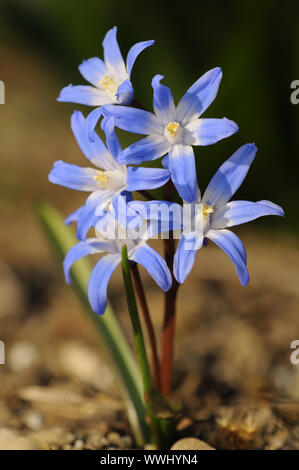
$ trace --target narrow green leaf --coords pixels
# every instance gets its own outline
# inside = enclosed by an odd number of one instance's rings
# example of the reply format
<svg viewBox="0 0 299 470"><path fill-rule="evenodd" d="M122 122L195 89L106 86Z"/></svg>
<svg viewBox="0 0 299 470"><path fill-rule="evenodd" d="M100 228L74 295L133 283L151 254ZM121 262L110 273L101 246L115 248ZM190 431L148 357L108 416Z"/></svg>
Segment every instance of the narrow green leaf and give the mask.
<svg viewBox="0 0 299 470"><path fill-rule="evenodd" d="M153 441L157 448L160 448L163 441L163 437L161 434L161 428L153 410L151 405L150 398L153 390L152 387L152 379L143 336L138 310L134 289L132 281L130 263L128 257L127 246L124 244L121 251L123 276L127 299L128 308L131 320L134 336L136 350L140 368L147 411L152 431L152 435Z"/></svg>
<svg viewBox="0 0 299 470"><path fill-rule="evenodd" d="M143 385L144 395L146 395L150 393L152 389L152 383L150 370L143 335L138 312L137 304L132 281L126 244L122 246L122 266L123 276L127 299L128 308L132 324L133 331L136 349L140 367Z"/></svg>
<svg viewBox="0 0 299 470"><path fill-rule="evenodd" d="M121 385L122 394L127 408L128 415L137 445L141 446L150 440L150 431L145 421L146 413L146 407L143 399L142 388L138 366L134 358L131 350L115 316L109 304L104 315L100 317L93 312L89 305L87 294L87 286L91 271L92 266L87 258L83 258L75 263L72 269L72 284L84 307L86 314L95 327L105 345L108 356ZM63 219L57 211L49 205L44 203L39 203L36 207L36 212L55 251L61 263L67 252L77 241L71 229L65 226Z"/></svg>

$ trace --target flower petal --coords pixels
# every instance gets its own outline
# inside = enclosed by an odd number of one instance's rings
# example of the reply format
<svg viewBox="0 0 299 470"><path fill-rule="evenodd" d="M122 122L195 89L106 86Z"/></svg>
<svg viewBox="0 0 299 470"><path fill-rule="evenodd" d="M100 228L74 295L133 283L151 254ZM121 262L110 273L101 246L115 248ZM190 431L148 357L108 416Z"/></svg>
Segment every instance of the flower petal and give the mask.
<svg viewBox="0 0 299 470"><path fill-rule="evenodd" d="M114 158L115 159L117 159L118 154L120 153L122 149L119 141L115 132L114 118L104 118L101 123L101 127L103 130L105 134L106 138L106 143L110 152Z"/></svg>
<svg viewBox="0 0 299 470"><path fill-rule="evenodd" d="M63 265L66 281L69 285L71 283L71 279L70 270L72 266L77 260L90 254L92 254L109 251L114 251L114 246L111 241L102 241L97 238L91 238L86 241L82 241L73 246L68 252L64 260Z"/></svg>
<svg viewBox="0 0 299 470"><path fill-rule="evenodd" d="M114 197L112 202L113 208L113 214L116 219L124 226L128 226L129 223L133 222L135 227L137 228L145 222L136 211L135 209L130 207L128 201L132 201L127 196L131 193L124 192Z"/></svg>
<svg viewBox="0 0 299 470"><path fill-rule="evenodd" d="M104 92L99 90L92 86L77 85L79 86L68 85L62 89L58 98L57 97L57 101L62 102L69 102L93 106L100 106L111 103L113 102L111 96Z"/></svg>
<svg viewBox="0 0 299 470"><path fill-rule="evenodd" d="M104 170L111 170L116 169L118 165L110 153L107 149L103 142L94 130L90 131L89 116L85 119L82 113L76 110L71 117L71 127L75 137L81 150L84 154L95 166Z"/></svg>
<svg viewBox="0 0 299 470"><path fill-rule="evenodd" d="M152 81L152 85L154 93L153 96L153 107L156 115L163 125L165 125L169 122L176 120L176 114L174 102L172 94L170 89L164 85L159 82L165 77L161 75L156 75Z"/></svg>
<svg viewBox="0 0 299 470"><path fill-rule="evenodd" d="M88 284L88 295L89 301L93 311L98 315L102 315L105 311L108 302L107 295L107 289L110 278L113 272L120 262L121 258L119 254L110 254L101 258L95 266L91 274Z"/></svg>
<svg viewBox="0 0 299 470"><path fill-rule="evenodd" d="M150 40L148 41L144 41L137 43L131 47L131 48L128 53L126 63L127 70L130 78L131 75L132 69L132 68L138 56L142 51L150 46L152 46L155 42L154 40Z"/></svg>
<svg viewBox="0 0 299 470"><path fill-rule="evenodd" d="M285 213L283 209L278 205L270 201L266 200L260 200L262 201L258 201L258 203L264 206L268 206L269 210L269 212L272 208L273 212L271 215L274 215L285 216ZM270 215L270 211L269 213L269 214L266 215Z"/></svg>
<svg viewBox="0 0 299 470"><path fill-rule="evenodd" d="M170 172L167 170L158 168L128 167L127 170L127 187L126 185L128 191L135 191L140 190L153 189L157 188L166 184L170 177Z"/></svg>
<svg viewBox="0 0 299 470"><path fill-rule="evenodd" d="M223 228L222 230L210 230L206 233L206 237L211 240L223 250L231 260L235 268L239 278L242 286L246 286L249 281L249 276L246 264L247 261L245 248L243 244L239 238L232 232Z"/></svg>
<svg viewBox="0 0 299 470"><path fill-rule="evenodd" d="M103 107L98 107L89 113L85 120L86 131L89 138L89 139L93 140L94 133L93 135L93 133L97 125L99 120L103 113Z"/></svg>
<svg viewBox="0 0 299 470"><path fill-rule="evenodd" d="M111 117L115 118L115 125L121 129L132 133L149 135L156 134L163 134L163 128L159 122L154 114L140 109L123 106L119 106L107 105L102 111L104 116Z"/></svg>
<svg viewBox="0 0 299 470"><path fill-rule="evenodd" d="M191 146L176 144L169 152L169 159L168 164L171 175L171 178L178 192L182 199L188 202L192 202L196 199L197 191L197 182L195 160L193 150Z"/></svg>
<svg viewBox="0 0 299 470"><path fill-rule="evenodd" d="M150 222L147 229L147 239L154 237L161 233L168 233L177 230L182 230L183 226L183 209L181 205L173 202L155 200L149 201L139 201L133 200L127 205L130 210L134 210L138 215L140 220L139 225L142 225L146 220Z"/></svg>
<svg viewBox="0 0 299 470"><path fill-rule="evenodd" d="M144 243L136 248L133 253L130 257L130 259L142 265L148 272L158 285L163 291L168 291L171 286L172 282L171 274L167 265L164 259L152 248L148 244Z"/></svg>
<svg viewBox="0 0 299 470"><path fill-rule="evenodd" d="M107 32L103 41L104 54L104 58L106 66L114 72L121 79L125 78L126 80L128 74L127 73L122 55L118 44L116 34L117 36L117 27L114 27Z"/></svg>
<svg viewBox="0 0 299 470"><path fill-rule="evenodd" d="M110 190L97 190L91 194L88 198L78 219L77 229L77 233L76 235L79 240L85 240L85 239L90 228L95 225L99 218L98 214L100 210L104 210L108 204L113 200L114 192ZM97 209L97 214L95 213Z"/></svg>
<svg viewBox="0 0 299 470"><path fill-rule="evenodd" d="M162 156L168 152L171 146L164 138L163 136L150 136L140 140L120 152L117 159L118 163L135 164L139 164L146 161L154 160Z"/></svg>
<svg viewBox="0 0 299 470"><path fill-rule="evenodd" d="M211 180L203 196L203 201L209 205L212 205L219 208L223 207L241 185L255 156L257 149L254 144L245 144L238 149L231 157L222 164Z"/></svg>
<svg viewBox="0 0 299 470"><path fill-rule="evenodd" d="M107 69L105 64L102 60L97 57L93 57L82 62L79 67L79 70L82 76L89 82L96 87L103 76L107 73Z"/></svg>
<svg viewBox="0 0 299 470"><path fill-rule="evenodd" d="M184 283L186 279L190 273L194 264L197 251L201 248L203 241L203 237L196 233L192 233L188 234L182 234L180 238L176 252L174 258L174 263L173 267L174 271L174 275L176 279L179 283Z"/></svg>
<svg viewBox="0 0 299 470"><path fill-rule="evenodd" d="M72 189L76 190L87 191L92 191L97 188L97 184L93 177L97 174L97 170L90 168L83 168L79 166L73 164L69 164L64 162L60 160L55 162L51 171L48 177L50 182L56 184Z"/></svg>
<svg viewBox="0 0 299 470"><path fill-rule="evenodd" d="M183 213L182 211L183 209L181 205L174 202L170 202L165 200L157 200L143 201L133 200L127 204L131 208L132 208L146 220L157 220L168 221L169 219L170 211L173 215L173 217L177 217L182 219Z"/></svg>
<svg viewBox="0 0 299 470"><path fill-rule="evenodd" d="M221 68L217 67L207 72L190 87L177 106L177 117L181 124L185 125L199 117L208 107L216 97L222 77L222 73Z"/></svg>
<svg viewBox="0 0 299 470"><path fill-rule="evenodd" d="M192 145L200 145L204 146L213 144L224 138L228 137L238 131L238 127L236 123L232 121L225 118L219 119L212 119L197 119L189 123L185 128L192 134Z"/></svg>
<svg viewBox="0 0 299 470"><path fill-rule="evenodd" d="M168 153L162 160L161 162L163 167L163 168L168 169L169 167L169 158Z"/></svg>
<svg viewBox="0 0 299 470"><path fill-rule="evenodd" d="M127 79L118 87L116 95L118 103L124 105L130 105L134 98L134 90L131 81Z"/></svg>
<svg viewBox="0 0 299 470"><path fill-rule="evenodd" d="M77 222L78 219L84 207L85 206L82 206L80 207L66 217L64 221L65 225L70 225L74 222Z"/></svg>
<svg viewBox="0 0 299 470"><path fill-rule="evenodd" d="M283 216L284 212L281 207L269 201L260 201L256 202L244 201L232 201L212 214L211 227L214 229L229 227L245 223L267 215L276 215Z"/></svg>

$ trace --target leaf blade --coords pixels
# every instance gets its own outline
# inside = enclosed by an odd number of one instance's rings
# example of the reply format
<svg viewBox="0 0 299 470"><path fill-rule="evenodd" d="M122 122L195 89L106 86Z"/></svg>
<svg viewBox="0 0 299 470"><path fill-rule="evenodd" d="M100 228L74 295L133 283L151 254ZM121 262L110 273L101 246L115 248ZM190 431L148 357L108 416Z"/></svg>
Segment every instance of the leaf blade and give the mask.
<svg viewBox="0 0 299 470"><path fill-rule="evenodd" d="M109 304L104 315L100 317L91 310L88 300L87 293L87 285L92 267L89 261L85 258L76 262L72 268L72 284L80 300L89 319L94 325L101 338L105 345L108 356L121 386L121 389L130 422L137 444L141 446L146 442L150 442L150 432L145 420L146 410L142 394L142 387L138 367L131 350L115 316ZM39 203L35 205L35 211L54 250L61 263L67 252L77 241L71 229L65 225L63 220L59 213L50 205L45 203Z"/></svg>

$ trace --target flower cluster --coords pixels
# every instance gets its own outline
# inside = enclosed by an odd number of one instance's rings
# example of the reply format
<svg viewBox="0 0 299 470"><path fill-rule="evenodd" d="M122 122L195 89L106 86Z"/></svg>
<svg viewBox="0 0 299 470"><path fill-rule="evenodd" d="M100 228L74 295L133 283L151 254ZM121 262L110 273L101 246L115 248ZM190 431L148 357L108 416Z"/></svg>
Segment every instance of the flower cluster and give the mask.
<svg viewBox="0 0 299 470"><path fill-rule="evenodd" d="M161 83L163 76L157 75L152 79L154 113L145 110L134 101L134 91L130 78L133 65L138 55L155 41L146 41L135 44L130 50L125 64L116 39L116 27L106 33L103 43L104 61L95 57L85 61L79 66L80 74L94 86L68 86L61 91L58 101L68 101L97 107L85 118L81 112L75 111L71 119L71 127L80 148L93 167L84 168L61 161L55 162L48 179L53 183L89 193L85 203L66 219L66 223L77 222L77 237L80 241L68 253L63 264L67 281L71 282L70 269L75 261L84 256L96 253L108 253L97 262L89 280L88 293L91 306L98 315L103 314L107 305L107 287L112 273L121 260L121 246L126 243L129 259L144 266L153 279L165 292L171 288L172 276L169 267L161 256L146 243L149 238L174 231L178 234L179 241L171 268L177 283L183 283L193 267L197 251L210 240L220 247L232 261L242 285L246 285L249 280L246 251L242 242L229 228L266 215L284 215L282 208L272 202L264 200L256 202L230 200L242 183L257 152L255 144L245 144L221 165L202 196L198 187L193 146L204 146L213 144L239 131L237 124L229 119L201 118L204 112L216 97L222 76L221 68L215 68L207 72L190 87L176 106L170 89ZM166 185L169 189L174 186L182 200L182 204L175 203L171 200L155 201L149 191ZM122 150L114 128L147 136ZM163 168L150 168L139 166L144 162L161 158ZM107 144L102 141L95 128L100 120ZM147 195L147 201L138 200L133 192ZM91 229L94 233L94 238L86 238Z"/></svg>

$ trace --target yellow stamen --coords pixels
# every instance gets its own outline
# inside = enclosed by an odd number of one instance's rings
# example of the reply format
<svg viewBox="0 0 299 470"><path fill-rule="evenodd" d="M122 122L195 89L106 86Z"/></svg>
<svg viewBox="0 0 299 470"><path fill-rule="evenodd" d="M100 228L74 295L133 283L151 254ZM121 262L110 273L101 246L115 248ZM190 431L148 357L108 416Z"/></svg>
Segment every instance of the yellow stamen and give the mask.
<svg viewBox="0 0 299 470"><path fill-rule="evenodd" d="M176 134L177 132L180 126L181 125L177 122L169 122L166 127L166 129L171 136L177 135Z"/></svg>
<svg viewBox="0 0 299 470"><path fill-rule="evenodd" d="M205 204L203 204L203 209L202 209L204 217L206 217L206 218L211 214L215 211L214 210L212 206L209 206Z"/></svg>
<svg viewBox="0 0 299 470"><path fill-rule="evenodd" d="M104 173L103 171L99 170L95 176L93 176L93 178L96 182L97 180L97 185L100 187L104 187L108 182L108 178Z"/></svg>
<svg viewBox="0 0 299 470"><path fill-rule="evenodd" d="M110 77L107 75L106 75L102 78L104 79L100 81L100 84L107 90L111 92L114 92L115 90L116 84L114 80Z"/></svg>

